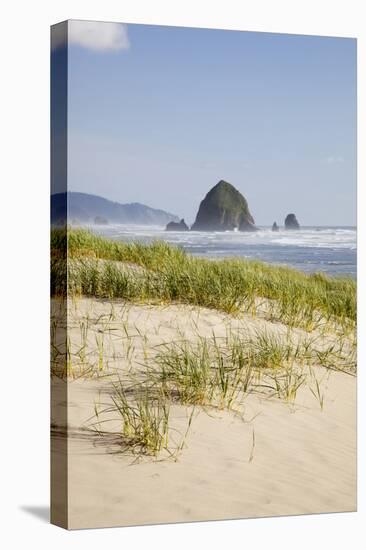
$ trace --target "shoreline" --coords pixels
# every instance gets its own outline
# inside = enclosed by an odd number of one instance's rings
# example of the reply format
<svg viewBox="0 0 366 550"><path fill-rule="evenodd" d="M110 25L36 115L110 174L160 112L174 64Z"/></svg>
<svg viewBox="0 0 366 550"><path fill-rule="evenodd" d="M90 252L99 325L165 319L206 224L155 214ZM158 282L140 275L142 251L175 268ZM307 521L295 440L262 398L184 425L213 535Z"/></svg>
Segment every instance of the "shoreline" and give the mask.
<svg viewBox="0 0 366 550"><path fill-rule="evenodd" d="M237 257L260 260L275 265L276 263L299 269L305 273L323 272L335 277L350 276L356 279L357 275L356 227L325 227L303 228L299 231L283 230L274 233L268 228L260 228L256 234L239 232L167 232L161 227L122 225L111 224L103 227L89 226L89 229L102 236L116 240L121 239L125 242L136 240L144 240L148 243L155 239L161 240L182 248L191 254L205 258Z"/></svg>

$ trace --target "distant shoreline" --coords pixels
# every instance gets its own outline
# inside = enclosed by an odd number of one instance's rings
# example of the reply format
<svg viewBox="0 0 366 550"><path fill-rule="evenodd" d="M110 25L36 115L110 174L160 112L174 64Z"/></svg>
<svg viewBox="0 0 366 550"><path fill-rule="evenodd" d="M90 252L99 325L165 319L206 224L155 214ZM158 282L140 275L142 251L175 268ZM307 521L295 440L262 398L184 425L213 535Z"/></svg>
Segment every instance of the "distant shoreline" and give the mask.
<svg viewBox="0 0 366 550"><path fill-rule="evenodd" d="M84 222L86 223L70 223L70 227L75 227L86 228L84 227L97 228L101 226L101 225L108 226L140 227L165 229L165 225L157 225L126 223L122 223L110 222L106 224L100 224L90 223ZM300 229L294 232L300 232L303 230L319 229L323 230L328 229L348 229L357 231L357 225L302 225ZM260 230L271 230L273 226L269 225L263 225L257 224L257 228ZM238 231L231 231L228 230L224 231L206 231L209 233L220 233L231 232L235 233ZM283 226L279 226L279 229L290 233L295 230L286 230ZM201 233L200 231L190 231L196 233ZM245 232L238 232L241 234L245 234ZM53 225L57 228L57 223Z"/></svg>
<svg viewBox="0 0 366 550"><path fill-rule="evenodd" d="M233 257L252 258L272 264L287 265L306 273L323 272L333 276L350 276L356 279L357 273L357 233L356 228L348 226L338 227L305 227L298 231L289 231L282 229L278 232L272 232L270 227L261 226L256 233L248 233L231 231L223 232L203 232L185 231L181 232L167 231L161 226L145 226L126 224L112 224L103 226L90 225L77 226L83 229L89 230L107 238L123 242L141 241L146 244L159 240L181 248L196 257L211 257L216 258Z"/></svg>

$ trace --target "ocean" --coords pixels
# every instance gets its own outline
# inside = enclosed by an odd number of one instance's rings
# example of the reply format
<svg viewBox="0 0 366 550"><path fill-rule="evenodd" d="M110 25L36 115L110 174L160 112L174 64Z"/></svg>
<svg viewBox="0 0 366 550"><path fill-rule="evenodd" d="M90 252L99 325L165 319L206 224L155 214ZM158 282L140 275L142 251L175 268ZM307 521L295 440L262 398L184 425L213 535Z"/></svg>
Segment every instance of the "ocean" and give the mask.
<svg viewBox="0 0 366 550"><path fill-rule="evenodd" d="M304 227L298 231L286 231L272 232L271 228L263 227L257 232L252 233L232 232L166 232L163 227L109 224L104 226L92 226L93 231L106 237L123 241L141 241L147 243L157 240L163 240L173 245L181 247L191 254L208 258L222 258L236 256L260 260L271 263L291 266L305 272L323 272L333 276L350 276L356 279L357 261L357 235L355 227Z"/></svg>

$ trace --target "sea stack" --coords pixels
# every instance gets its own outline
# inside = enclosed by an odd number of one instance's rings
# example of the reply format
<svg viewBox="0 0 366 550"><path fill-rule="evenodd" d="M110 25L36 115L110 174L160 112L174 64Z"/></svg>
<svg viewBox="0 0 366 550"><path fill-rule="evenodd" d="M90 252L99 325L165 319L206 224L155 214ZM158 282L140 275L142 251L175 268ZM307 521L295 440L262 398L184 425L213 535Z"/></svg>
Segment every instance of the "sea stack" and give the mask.
<svg viewBox="0 0 366 550"><path fill-rule="evenodd" d="M287 215L285 219L285 229L288 230L293 230L300 229L300 226L296 217L295 214L291 213Z"/></svg>
<svg viewBox="0 0 366 550"><path fill-rule="evenodd" d="M189 228L185 222L184 219L181 219L180 222L176 222L172 221L168 223L166 227L166 231L187 231L190 229Z"/></svg>
<svg viewBox="0 0 366 550"><path fill-rule="evenodd" d="M272 226L272 230L273 232L277 232L279 231L279 227L276 222L277 221L275 221Z"/></svg>
<svg viewBox="0 0 366 550"><path fill-rule="evenodd" d="M228 231L232 230L247 231L256 231L255 223L253 218L250 213L247 202L243 195L232 185L228 181L220 180L207 194L200 204L196 219L191 229L197 231Z"/></svg>

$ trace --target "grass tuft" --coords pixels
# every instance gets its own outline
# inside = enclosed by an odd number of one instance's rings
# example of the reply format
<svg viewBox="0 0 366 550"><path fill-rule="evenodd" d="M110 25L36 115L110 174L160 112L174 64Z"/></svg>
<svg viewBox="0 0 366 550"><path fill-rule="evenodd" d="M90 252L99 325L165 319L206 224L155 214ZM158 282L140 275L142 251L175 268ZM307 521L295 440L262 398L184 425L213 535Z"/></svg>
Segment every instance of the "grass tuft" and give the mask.
<svg viewBox="0 0 366 550"><path fill-rule="evenodd" d="M331 278L319 273L308 275L290 268L266 264L258 261L242 259L209 260L188 255L181 249L162 242L156 242L146 245L139 242L125 243L106 239L82 229L52 229L51 244L53 248L51 267L52 275L52 291L54 295L65 295L65 260L60 260L63 250L67 249L67 291L69 295L82 295L109 298L122 298L129 301L163 303L177 302L217 309L229 313L249 312L255 315L258 309L258 301L262 301L261 314L267 319L280 321L290 326L299 326L311 331L325 323L331 323L345 332L354 330L356 319L356 282L349 278Z"/></svg>

